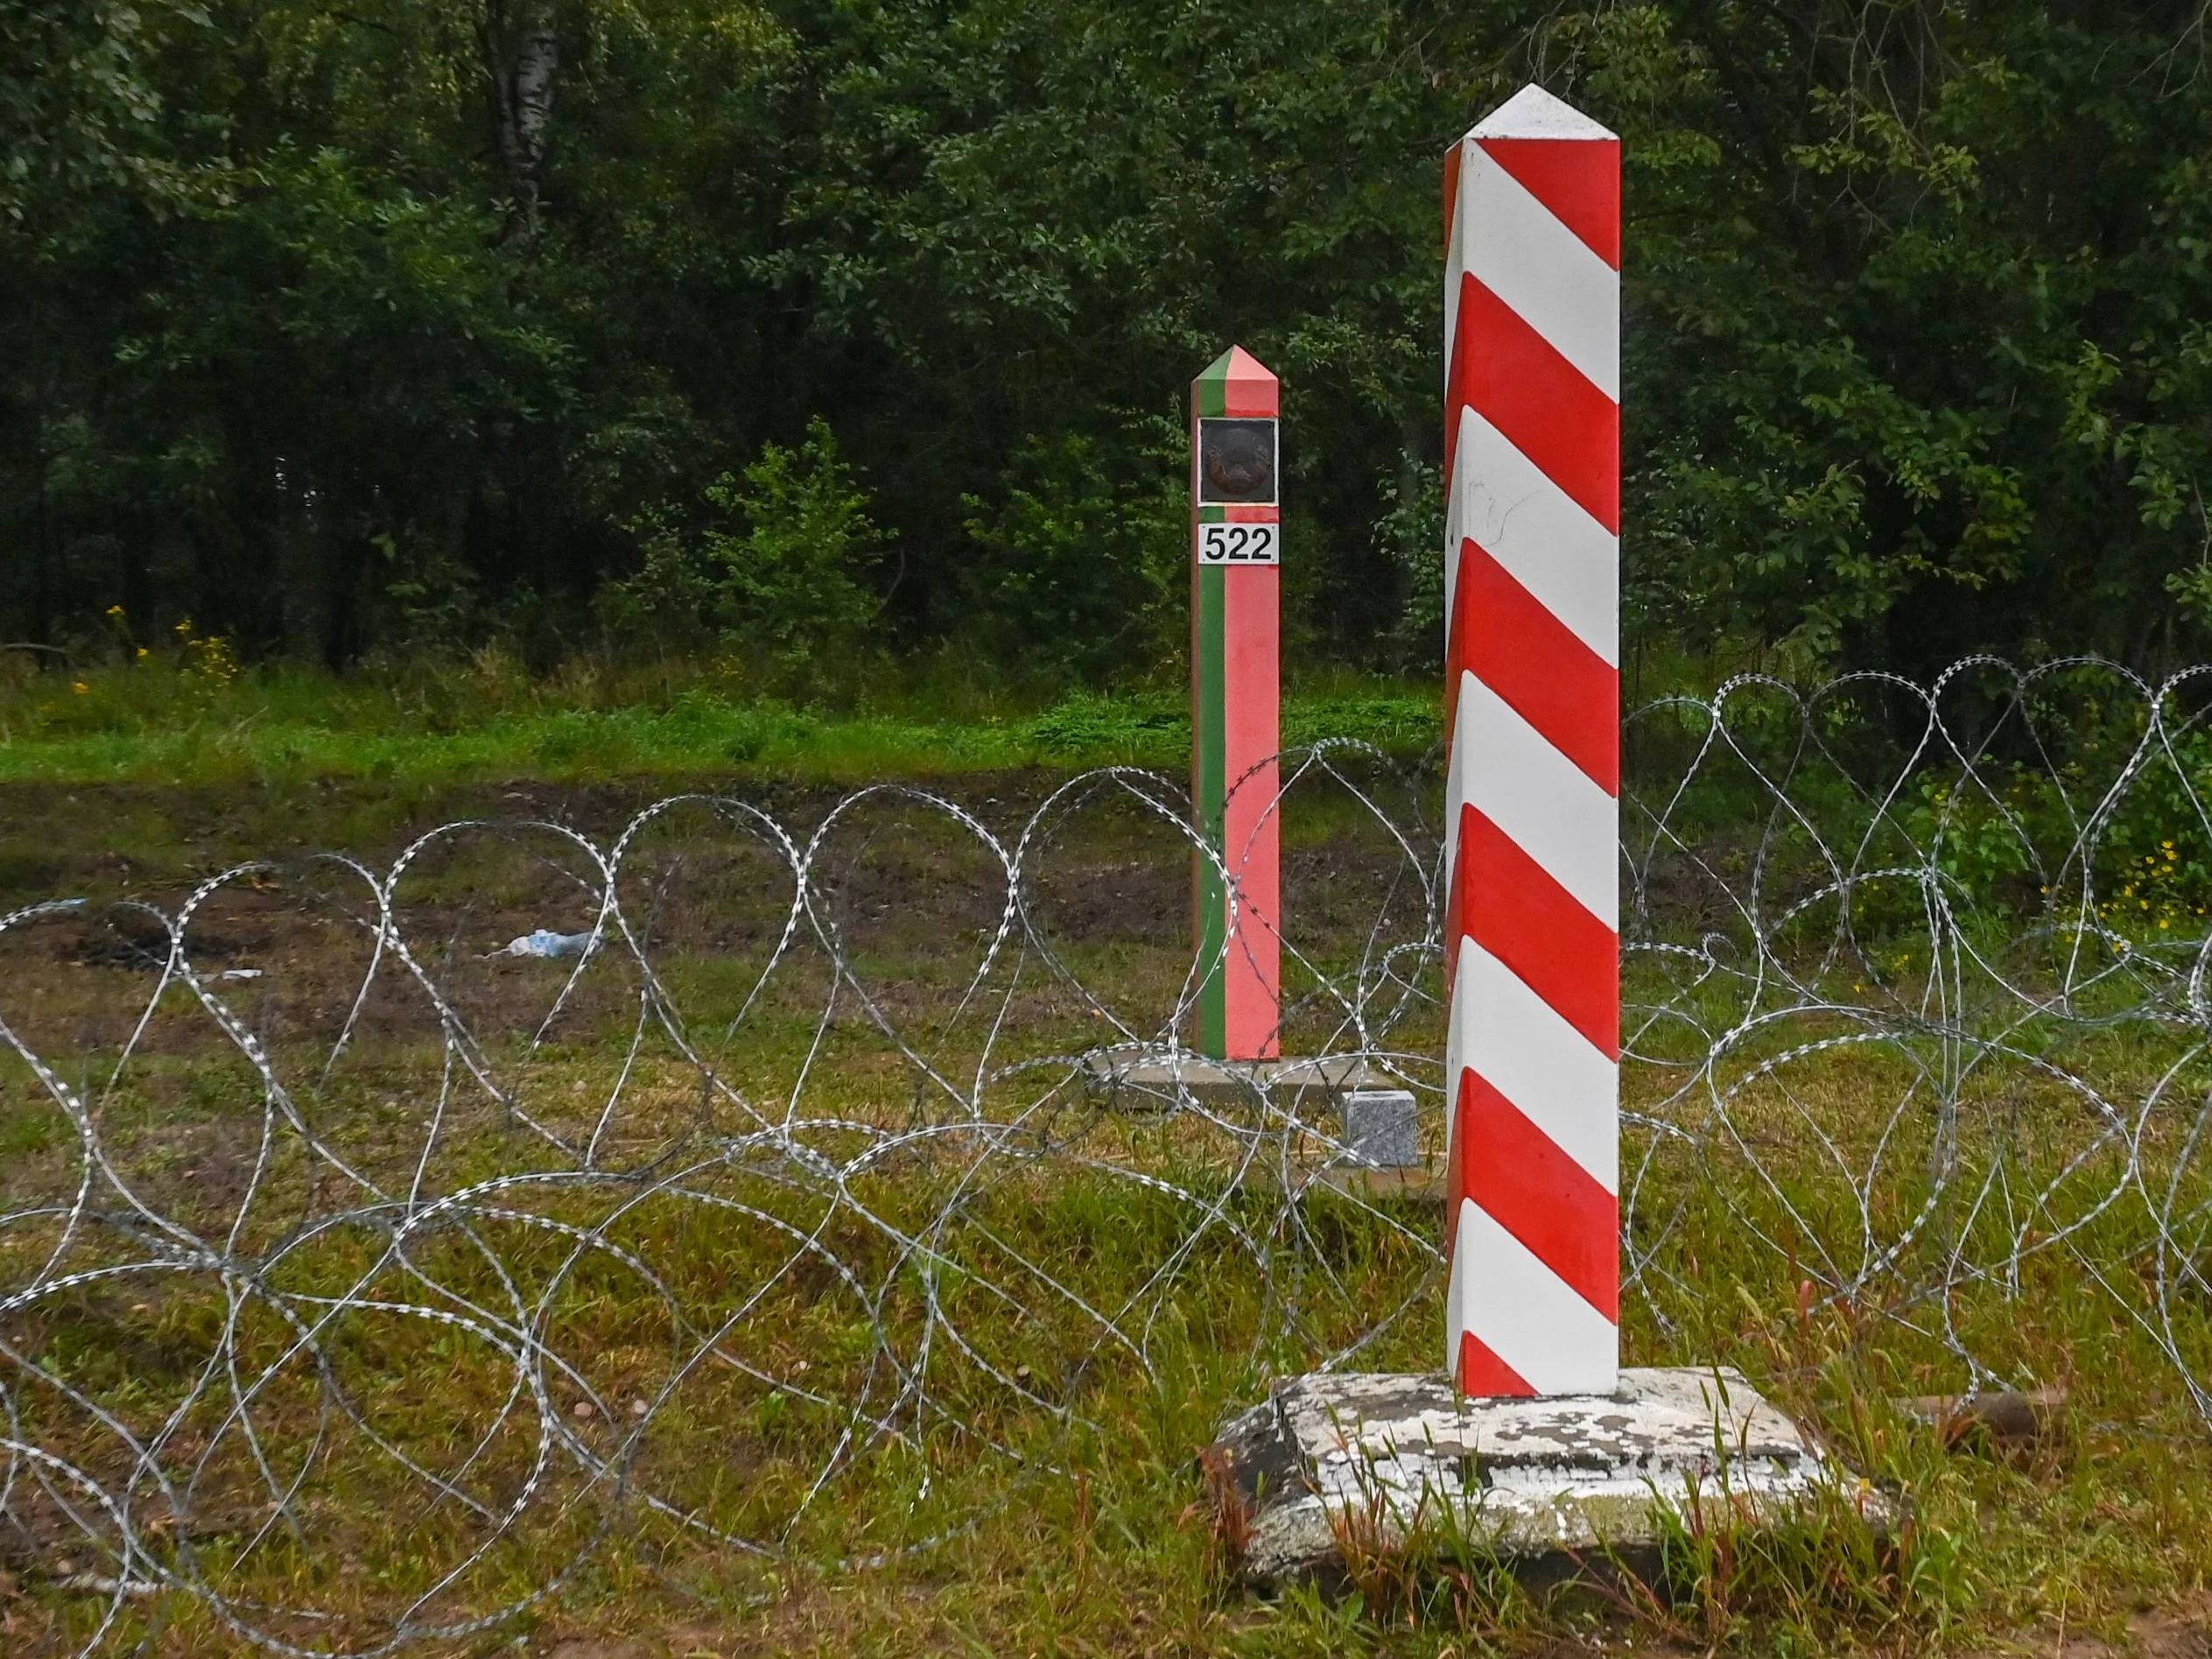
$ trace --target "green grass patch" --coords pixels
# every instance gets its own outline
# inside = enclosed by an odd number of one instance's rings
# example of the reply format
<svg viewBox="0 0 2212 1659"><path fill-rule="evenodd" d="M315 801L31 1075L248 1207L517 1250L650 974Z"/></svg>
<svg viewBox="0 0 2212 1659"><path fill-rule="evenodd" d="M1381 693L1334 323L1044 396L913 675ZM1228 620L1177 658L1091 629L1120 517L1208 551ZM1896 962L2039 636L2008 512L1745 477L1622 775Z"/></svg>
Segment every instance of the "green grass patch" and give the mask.
<svg viewBox="0 0 2212 1659"><path fill-rule="evenodd" d="M845 702L796 705L705 671L661 675L585 665L539 678L495 657L444 667L343 678L276 666L216 678L158 660L65 675L18 671L0 680L0 783L210 784L312 777L356 777L420 784L531 778L582 783L646 775L765 775L807 780L850 781L1044 765L1071 768L1126 763L1179 772L1189 763L1188 699L1174 688L1074 692L1054 699L855 691ZM1282 715L1287 744L1351 738L1416 756L1441 735L1441 699L1429 687L1340 677L1290 691Z"/></svg>

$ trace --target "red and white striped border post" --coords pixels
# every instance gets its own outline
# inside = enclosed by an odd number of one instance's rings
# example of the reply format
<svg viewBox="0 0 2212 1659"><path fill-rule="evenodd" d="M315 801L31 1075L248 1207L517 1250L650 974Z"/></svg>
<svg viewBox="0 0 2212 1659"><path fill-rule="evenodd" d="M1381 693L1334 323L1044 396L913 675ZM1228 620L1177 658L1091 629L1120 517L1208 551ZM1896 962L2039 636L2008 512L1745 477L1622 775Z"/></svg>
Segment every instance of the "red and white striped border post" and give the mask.
<svg viewBox="0 0 2212 1659"><path fill-rule="evenodd" d="M1618 1373L1618 771L1619 141L1612 133L1533 84L1472 129L1446 156L1446 559L1448 782L1446 826L1448 1363L1462 1392L1486 1396L1612 1392Z"/></svg>

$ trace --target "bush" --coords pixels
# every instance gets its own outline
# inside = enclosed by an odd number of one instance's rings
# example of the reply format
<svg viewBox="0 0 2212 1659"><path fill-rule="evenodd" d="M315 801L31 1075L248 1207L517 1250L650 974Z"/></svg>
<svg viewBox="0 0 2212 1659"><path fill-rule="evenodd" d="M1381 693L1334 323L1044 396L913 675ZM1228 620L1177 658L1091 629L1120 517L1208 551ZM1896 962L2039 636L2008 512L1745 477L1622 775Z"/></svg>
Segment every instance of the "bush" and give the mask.
<svg viewBox="0 0 2212 1659"><path fill-rule="evenodd" d="M1179 430L1139 425L1109 446L1071 432L1032 439L1015 454L998 502L966 495L965 526L973 556L966 575L966 632L987 656L1029 679L1057 683L1107 680L1118 666L1172 658L1187 627L1188 506Z"/></svg>
<svg viewBox="0 0 2212 1659"><path fill-rule="evenodd" d="M726 472L705 490L706 520L693 531L666 506L651 510L633 524L644 558L637 575L601 589L601 616L619 635L664 636L673 631L717 639L754 668L779 679L817 677L861 650L882 603L868 580L888 538L870 517L868 496L841 455L829 425L818 415L796 451L769 443L738 478Z"/></svg>

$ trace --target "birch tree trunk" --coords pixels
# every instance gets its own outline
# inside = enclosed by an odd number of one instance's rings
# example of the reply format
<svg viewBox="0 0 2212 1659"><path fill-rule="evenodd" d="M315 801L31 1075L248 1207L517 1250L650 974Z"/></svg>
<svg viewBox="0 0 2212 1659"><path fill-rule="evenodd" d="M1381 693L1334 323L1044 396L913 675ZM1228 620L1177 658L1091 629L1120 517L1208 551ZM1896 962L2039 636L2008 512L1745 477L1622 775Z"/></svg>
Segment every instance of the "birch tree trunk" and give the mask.
<svg viewBox="0 0 2212 1659"><path fill-rule="evenodd" d="M526 242L535 241L539 225L541 172L559 63L555 0L487 0L481 37L486 69L491 84L495 129L512 205L511 231Z"/></svg>

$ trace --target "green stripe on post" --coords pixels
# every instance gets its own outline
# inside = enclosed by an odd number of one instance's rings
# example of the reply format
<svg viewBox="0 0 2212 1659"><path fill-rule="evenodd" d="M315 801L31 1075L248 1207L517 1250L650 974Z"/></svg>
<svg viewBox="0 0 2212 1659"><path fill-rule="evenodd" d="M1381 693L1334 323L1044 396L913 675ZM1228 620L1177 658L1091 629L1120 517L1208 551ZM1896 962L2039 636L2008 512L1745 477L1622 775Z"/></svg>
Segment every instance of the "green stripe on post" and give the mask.
<svg viewBox="0 0 2212 1659"><path fill-rule="evenodd" d="M1200 829L1207 847L1218 856L1223 850L1226 788L1225 759L1225 570L1200 567L1196 581L1197 641L1195 734L1197 739L1195 793ZM1220 961L1226 937L1226 888L1214 861L1198 853L1195 890L1197 905L1197 944L1202 963L1213 964L1199 989L1197 1045L1202 1052L1218 1058L1226 1055L1225 986ZM1219 510L1211 508L1203 522L1218 522Z"/></svg>
<svg viewBox="0 0 2212 1659"><path fill-rule="evenodd" d="M1193 793L1199 832L1217 858L1223 853L1227 782L1225 772L1225 571L1197 566L1193 565ZM1226 885L1213 858L1194 851L1194 941L1200 964L1211 966L1198 989L1194 1045L1209 1058L1225 1058L1227 1044L1225 974L1222 960L1226 938ZM1196 455L1197 418L1223 418L1226 409L1226 378L1232 354L1225 350L1193 383L1192 445ZM1198 505L1195 464L1192 482L1193 524L1223 522L1226 514L1222 507Z"/></svg>
<svg viewBox="0 0 2212 1659"><path fill-rule="evenodd" d="M1197 405L1197 413L1201 418L1223 418L1226 411L1226 380L1231 357L1231 352L1225 352L1194 382Z"/></svg>

